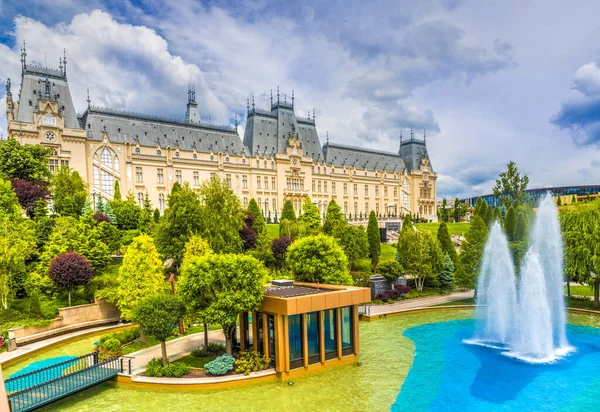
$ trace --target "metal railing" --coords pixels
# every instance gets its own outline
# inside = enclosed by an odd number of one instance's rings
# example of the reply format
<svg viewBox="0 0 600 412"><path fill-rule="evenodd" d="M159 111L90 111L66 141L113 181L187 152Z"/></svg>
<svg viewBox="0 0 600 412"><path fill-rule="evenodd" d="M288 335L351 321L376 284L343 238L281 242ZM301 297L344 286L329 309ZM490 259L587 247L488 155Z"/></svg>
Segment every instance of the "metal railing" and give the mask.
<svg viewBox="0 0 600 412"><path fill-rule="evenodd" d="M21 412L30 411L44 405L96 384L115 377L119 372L123 372L123 362L119 357L112 358L99 362L97 351L88 354L61 362L53 365L7 379L5 385L11 412Z"/></svg>

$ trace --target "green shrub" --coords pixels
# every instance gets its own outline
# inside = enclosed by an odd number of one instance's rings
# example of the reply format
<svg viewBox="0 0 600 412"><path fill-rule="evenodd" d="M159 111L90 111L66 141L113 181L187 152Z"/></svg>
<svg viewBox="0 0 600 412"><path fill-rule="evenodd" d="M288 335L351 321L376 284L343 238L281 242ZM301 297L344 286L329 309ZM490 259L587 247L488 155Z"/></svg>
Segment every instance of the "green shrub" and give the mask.
<svg viewBox="0 0 600 412"><path fill-rule="evenodd" d="M190 366L182 362L173 362L175 363L170 363L166 365L163 369L164 376L169 377L181 377L188 374L190 371Z"/></svg>
<svg viewBox="0 0 600 412"><path fill-rule="evenodd" d="M214 342L210 342L206 348L202 347L203 348L198 348L191 351L191 355L194 357L204 357L219 356L225 354L226 350L225 346L219 343Z"/></svg>
<svg viewBox="0 0 600 412"><path fill-rule="evenodd" d="M146 367L146 375L150 377L161 377L165 376L164 373L164 368L163 368L161 359L158 358L154 358L150 361L149 361Z"/></svg>
<svg viewBox="0 0 600 412"><path fill-rule="evenodd" d="M370 281L371 274L367 272L351 272L351 275L353 279L354 283L355 286L364 287L369 287L371 286Z"/></svg>
<svg viewBox="0 0 600 412"><path fill-rule="evenodd" d="M204 369L208 374L217 376L224 375L233 369L235 361L235 357L225 354L220 356L214 360L204 365Z"/></svg>
<svg viewBox="0 0 600 412"><path fill-rule="evenodd" d="M377 272L391 282L398 278L402 273L402 269L400 265L397 261L393 260L381 260L377 266Z"/></svg>
<svg viewBox="0 0 600 412"><path fill-rule="evenodd" d="M113 334L112 337L120 341L122 345L129 343L139 338L140 336L140 329L141 328L138 327L129 329Z"/></svg>
<svg viewBox="0 0 600 412"><path fill-rule="evenodd" d="M235 373L244 373L244 375L249 375L250 372L255 372L263 370L269 367L270 358L261 356L259 352L253 351L249 351L245 352L240 352L239 357L235 362Z"/></svg>
<svg viewBox="0 0 600 412"><path fill-rule="evenodd" d="M371 272L371 264L369 259L362 259L354 262L352 262L352 270L358 272Z"/></svg>
<svg viewBox="0 0 600 412"><path fill-rule="evenodd" d="M100 345L101 348L109 352L117 353L119 350L121 346L121 342L117 339L113 338L109 338L109 339L104 340Z"/></svg>

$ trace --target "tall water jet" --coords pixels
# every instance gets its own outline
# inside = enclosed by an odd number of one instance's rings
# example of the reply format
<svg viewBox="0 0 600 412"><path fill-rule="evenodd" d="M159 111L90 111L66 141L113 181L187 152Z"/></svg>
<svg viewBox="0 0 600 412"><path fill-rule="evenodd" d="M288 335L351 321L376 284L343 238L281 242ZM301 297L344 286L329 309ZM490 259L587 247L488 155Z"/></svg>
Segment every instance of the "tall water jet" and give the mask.
<svg viewBox="0 0 600 412"><path fill-rule="evenodd" d="M476 314L480 324L477 334L476 340L484 342L492 342L504 344L508 344L512 338L516 316L517 301L515 272L506 236L503 232L499 223L495 222L492 226L484 251L484 256L479 276L477 295L477 305Z"/></svg>
<svg viewBox="0 0 600 412"><path fill-rule="evenodd" d="M539 206L534 224L530 234L530 248L539 255L540 261L545 278L547 297L551 312L553 346L557 348L564 348L568 347L566 336L566 312L564 298L563 255L563 247L557 208L551 195L547 194L542 201Z"/></svg>

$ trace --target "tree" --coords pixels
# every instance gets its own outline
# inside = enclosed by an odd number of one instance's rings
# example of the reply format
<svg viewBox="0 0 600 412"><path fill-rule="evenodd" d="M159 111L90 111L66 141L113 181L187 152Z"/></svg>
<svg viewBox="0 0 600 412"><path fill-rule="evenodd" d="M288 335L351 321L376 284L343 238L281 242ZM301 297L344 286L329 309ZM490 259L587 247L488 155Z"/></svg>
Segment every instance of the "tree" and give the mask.
<svg viewBox="0 0 600 412"><path fill-rule="evenodd" d="M318 235L314 236L307 236L295 242L288 248L286 262L294 279L300 281L307 282L343 285L352 285L353 282L348 270L348 260L342 249L334 238L326 235Z"/></svg>
<svg viewBox="0 0 600 412"><path fill-rule="evenodd" d="M153 214L153 218L155 223L158 223L160 219L160 212L158 208L155 208Z"/></svg>
<svg viewBox="0 0 600 412"><path fill-rule="evenodd" d="M0 179L0 214L10 215L14 215L16 216L20 214L20 203L14 190L10 182L6 180Z"/></svg>
<svg viewBox="0 0 600 412"><path fill-rule="evenodd" d="M202 207L200 199L195 191L186 183L182 187L172 192L168 197L168 205L160 222L156 229L155 237L157 247L161 254L165 258L172 258L174 262L174 267L178 268L182 262L185 244L194 233L201 233L203 229L202 212Z"/></svg>
<svg viewBox="0 0 600 412"><path fill-rule="evenodd" d="M557 201L557 206L561 206L562 205L561 198L559 195Z"/></svg>
<svg viewBox="0 0 600 412"><path fill-rule="evenodd" d="M448 222L449 218L449 215L447 207L447 203L446 199L443 199L439 217L442 222Z"/></svg>
<svg viewBox="0 0 600 412"><path fill-rule="evenodd" d="M291 200L287 199L284 203L282 211L280 218L280 221L284 219L287 219L294 222L296 221L296 217L293 206Z"/></svg>
<svg viewBox="0 0 600 412"><path fill-rule="evenodd" d="M4 179L19 179L31 182L43 183L47 183L51 175L48 166L48 158L52 153L52 149L41 145L22 145L15 139L10 138L5 140L0 140L0 159L3 159L0 163L0 177Z"/></svg>
<svg viewBox="0 0 600 412"><path fill-rule="evenodd" d="M132 309L143 297L155 294L161 292L165 287L165 281L162 268L162 263L160 259L153 240L150 236L143 234L133 239L132 243L127 247L121 267L119 269L117 295L117 306L120 310L123 318L128 319L132 319Z"/></svg>
<svg viewBox="0 0 600 412"><path fill-rule="evenodd" d="M484 208L484 204L485 202L487 207L487 203L480 197L478 197L476 202L473 214L474 216L478 216L482 217L482 208Z"/></svg>
<svg viewBox="0 0 600 412"><path fill-rule="evenodd" d="M111 205L116 221L117 227L121 230L134 230L139 229L142 218L142 210L135 200L133 193L129 192L125 201L113 201Z"/></svg>
<svg viewBox="0 0 600 412"><path fill-rule="evenodd" d="M494 212L492 207L490 206L486 208L486 212L484 218L484 220L487 226L490 227L491 227L492 224L494 219Z"/></svg>
<svg viewBox="0 0 600 412"><path fill-rule="evenodd" d="M72 171L67 167L61 167L52 179L52 195L54 211L60 215L77 217L81 215L85 203L87 199L87 189L85 184L78 172Z"/></svg>
<svg viewBox="0 0 600 412"><path fill-rule="evenodd" d="M514 206L510 206L507 213L505 223L505 231L508 241L511 242L515 240L515 235L517 223L517 218Z"/></svg>
<svg viewBox="0 0 600 412"><path fill-rule="evenodd" d="M457 259L457 255L455 247L452 241L445 222L442 222L438 228L437 237L443 254L447 254L451 258L454 265Z"/></svg>
<svg viewBox="0 0 600 412"><path fill-rule="evenodd" d="M113 201L115 201L117 202L122 200L119 181L118 179L115 179L113 186Z"/></svg>
<svg viewBox="0 0 600 412"><path fill-rule="evenodd" d="M457 285L463 287L471 289L475 288L476 284L476 280L480 267L484 249L487 238L487 228L484 221L477 215L471 223L470 227L461 246L461 251L459 260L460 262L455 278Z"/></svg>
<svg viewBox="0 0 600 412"><path fill-rule="evenodd" d="M371 264L373 268L376 268L379 258L381 247L380 233L376 215L374 211L371 211L369 218L367 229L367 233L369 245L369 252L371 259Z"/></svg>
<svg viewBox="0 0 600 412"><path fill-rule="evenodd" d="M349 269L351 272L358 261L369 256L369 245L367 233L362 226L353 226L344 222L344 224L337 225L333 235L343 249L344 253L348 259Z"/></svg>
<svg viewBox="0 0 600 412"><path fill-rule="evenodd" d="M92 279L94 275L92 267L85 257L77 253L65 253L55 257L50 264L48 275L57 286L68 290L68 301L70 307L71 305L71 293L74 288L78 286L84 285Z"/></svg>
<svg viewBox="0 0 600 412"><path fill-rule="evenodd" d="M453 218L455 222L460 222L461 212L461 204L458 198L455 198L454 203L453 214Z"/></svg>
<svg viewBox="0 0 600 412"><path fill-rule="evenodd" d="M493 190L493 194L499 199L501 203L507 207L513 206L516 207L528 201L529 200L529 196L526 191L529 181L528 175L521 174L515 162L511 161L507 165L507 170L501 173L496 181L496 185Z"/></svg>
<svg viewBox="0 0 600 412"><path fill-rule="evenodd" d="M156 338L161 343L162 361L163 366L167 366L168 360L166 346L166 341L172 334L176 324L182 319L185 314L185 306L177 296L164 293L160 293L154 295L148 296L139 301L133 309L132 314L133 321L139 324L141 329L146 333Z"/></svg>
<svg viewBox="0 0 600 412"><path fill-rule="evenodd" d="M311 236L320 233L321 229L321 219L319 211L316 205L313 203L309 197L305 197L302 207L302 215L298 219L300 226L300 233L304 236Z"/></svg>
<svg viewBox="0 0 600 412"><path fill-rule="evenodd" d="M257 233L260 233L265 226L265 222L264 217L262 211L260 207L254 198L251 198L248 207L248 211L252 213L253 217L253 222L250 227Z"/></svg>
<svg viewBox="0 0 600 412"><path fill-rule="evenodd" d="M287 250L292 243L292 238L284 236L273 240L271 244L271 250L275 259L278 268L283 271L285 267L285 262L286 258Z"/></svg>
<svg viewBox="0 0 600 412"><path fill-rule="evenodd" d="M454 265L452 260L450 256L446 253L444 253L443 258L442 270L438 276L438 280L440 285L440 289L447 291L452 290L454 285Z"/></svg>
<svg viewBox="0 0 600 412"><path fill-rule="evenodd" d="M267 275L267 271L259 261L248 255L223 254L204 257L193 262L179 287L179 294L183 301L194 311L201 314L202 318L212 323L217 323L222 326L226 339L226 345L227 353L232 354L233 344L237 319L241 312L256 310L261 304L264 294L264 285Z"/></svg>
<svg viewBox="0 0 600 412"><path fill-rule="evenodd" d="M324 221L323 228L323 233L328 235L332 235L334 231L336 226L345 224L346 220L341 212L341 208L335 201L335 199L331 199L328 205Z"/></svg>
<svg viewBox="0 0 600 412"><path fill-rule="evenodd" d="M407 214L404 218L402 224L401 230L415 229L414 228L414 227L411 215L409 214Z"/></svg>
<svg viewBox="0 0 600 412"><path fill-rule="evenodd" d="M20 204L23 209L27 214L31 218L35 217L35 210L38 200L41 200L45 202L48 197L48 191L44 183L35 182L19 179L12 180L12 186Z"/></svg>
<svg viewBox="0 0 600 412"><path fill-rule="evenodd" d="M396 259L400 264L406 274L412 275L414 277L417 290L421 291L426 281L438 274L441 268L442 260L442 251L436 237L428 231L424 231L407 229L400 232L398 240Z"/></svg>
<svg viewBox="0 0 600 412"><path fill-rule="evenodd" d="M242 227L242 220L244 216L244 212L239 199L228 185L223 181L217 178L203 182L200 188L199 193L202 204L200 217L194 217L201 221L201 229L199 233L203 238L207 240L213 250L217 253L239 253L242 249L242 241L239 235L239 231Z"/></svg>
<svg viewBox="0 0 600 412"><path fill-rule="evenodd" d="M502 214L500 210L500 207L495 207L494 210L494 220L499 222L501 224L503 223Z"/></svg>
<svg viewBox="0 0 600 412"><path fill-rule="evenodd" d="M243 250L246 251L252 249L256 247L257 235L256 231L251 227L245 226L240 230L239 234L243 242Z"/></svg>
<svg viewBox="0 0 600 412"><path fill-rule="evenodd" d="M34 223L28 219L24 219L19 216L4 215L0 213L0 305L3 309L7 309L16 287L16 280L25 276L27 269L26 262L36 250L36 239L34 227Z"/></svg>
<svg viewBox="0 0 600 412"><path fill-rule="evenodd" d="M517 218L514 237L514 241L518 242L526 240L526 236L528 228L527 220L524 213L520 212L519 211Z"/></svg>

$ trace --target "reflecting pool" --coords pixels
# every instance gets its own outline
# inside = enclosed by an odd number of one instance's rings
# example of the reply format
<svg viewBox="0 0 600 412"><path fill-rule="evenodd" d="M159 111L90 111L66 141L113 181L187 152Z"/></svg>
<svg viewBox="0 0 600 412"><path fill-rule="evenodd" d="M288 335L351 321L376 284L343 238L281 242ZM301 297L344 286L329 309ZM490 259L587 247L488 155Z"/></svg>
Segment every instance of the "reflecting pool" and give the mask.
<svg viewBox="0 0 600 412"><path fill-rule="evenodd" d="M453 365L448 361L446 349L447 338L454 337L459 339L467 332L464 328L472 327L473 310L455 310L421 312L386 318L371 322L360 322L361 343L360 358L363 366L347 365L295 378L291 387L287 382L255 384L220 390L151 389L107 382L41 409L45 411L124 411L185 410L238 411L372 411L429 410L428 404L419 409L419 394L430 393L425 397L431 402L436 402L443 382L451 382L443 375L452 371ZM585 315L569 315L569 322L574 324L600 327L600 317ZM474 372L465 370L465 376L458 382L465 384L468 392L473 383L485 382L485 375L476 381L477 368L473 366ZM419 388L423 381L417 378L423 365L436 374ZM430 346L422 346L418 331L421 326L433 338ZM455 405L459 405L458 388L449 389L445 388ZM477 360L477 348L469 345L464 345L468 355ZM572 401L580 403L579 397L587 398L583 385ZM586 387L599 393L600 380ZM43 355L50 357L62 355L49 351ZM450 408L438 410L467 410L454 408L450 402ZM14 370L26 365L22 363L10 368ZM589 360L581 354L583 364ZM570 326L568 334L571 341L572 331ZM460 367L453 368L461 375Z"/></svg>

